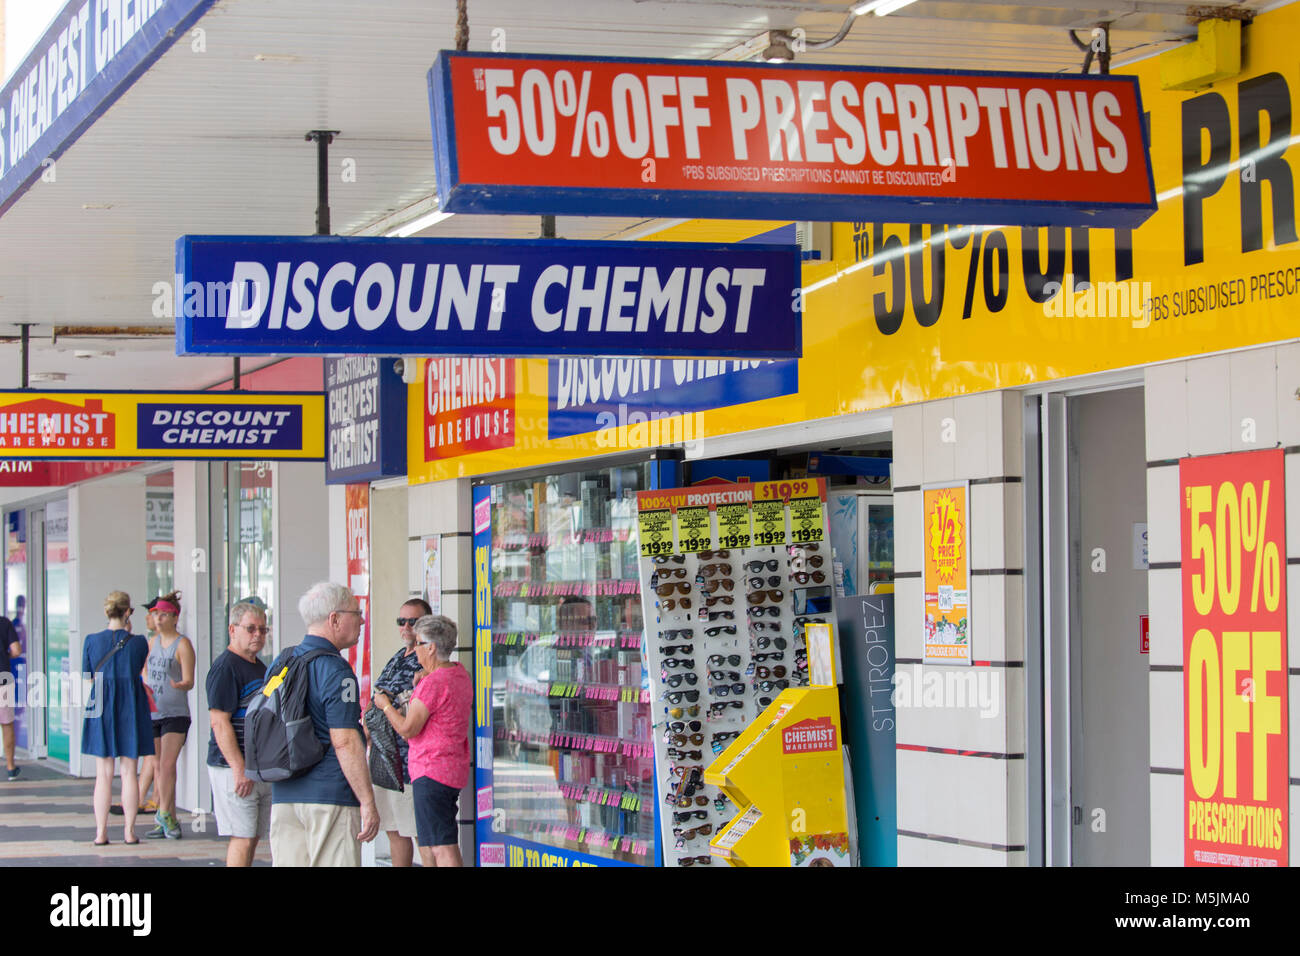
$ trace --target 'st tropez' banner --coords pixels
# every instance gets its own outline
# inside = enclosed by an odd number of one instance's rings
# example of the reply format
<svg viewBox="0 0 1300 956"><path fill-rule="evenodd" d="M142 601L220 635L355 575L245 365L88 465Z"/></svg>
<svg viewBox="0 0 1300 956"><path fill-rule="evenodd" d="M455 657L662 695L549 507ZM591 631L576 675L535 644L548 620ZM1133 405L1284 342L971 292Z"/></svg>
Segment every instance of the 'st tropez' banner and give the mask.
<svg viewBox="0 0 1300 956"><path fill-rule="evenodd" d="M579 354L757 358L793 358L801 356L800 251L794 245L342 238L330 237L186 237L177 240L177 354L314 354L318 353L531 356Z"/></svg>
<svg viewBox="0 0 1300 956"><path fill-rule="evenodd" d="M0 459L242 459L319 461L324 459L325 410L323 394L311 393L68 392L0 391Z"/></svg>
<svg viewBox="0 0 1300 956"><path fill-rule="evenodd" d="M1134 225L1156 210L1138 83L1133 77L872 69L853 67L442 52L428 74L440 206L448 211L789 219L799 220Z"/></svg>

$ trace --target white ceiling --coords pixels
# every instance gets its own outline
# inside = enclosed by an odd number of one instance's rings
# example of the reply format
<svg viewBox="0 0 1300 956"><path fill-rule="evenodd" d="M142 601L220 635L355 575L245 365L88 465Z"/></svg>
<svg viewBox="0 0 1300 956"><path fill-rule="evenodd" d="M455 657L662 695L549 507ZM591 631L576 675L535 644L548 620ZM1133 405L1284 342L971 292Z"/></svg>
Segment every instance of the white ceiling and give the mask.
<svg viewBox="0 0 1300 956"><path fill-rule="evenodd" d="M171 281L175 239L184 234L309 234L315 229L315 146L303 140L307 129L341 130L330 152L332 230L339 235L371 230L431 196L435 188L425 75L437 50L453 46L455 0L220 0L202 19L203 53L183 37L57 161L55 182L39 182L0 219L0 336L20 322L34 323L32 370L68 372L66 387L200 387L227 377L229 359L175 358L171 340L49 340L52 327L68 325L120 326L168 324L153 314L155 283ZM861 18L834 49L799 56L800 62L1077 72L1083 60L1065 31L1110 20L1117 60L1153 53L1194 32L1185 3L1145 0L1106 4L921 0L895 16ZM509 51L672 57L713 57L767 29L803 28L809 44L832 36L844 21L850 2L718 0L469 0L470 49L489 49L496 29ZM537 217L455 216L420 235L536 236ZM633 219L560 219L560 236L596 238L624 234L639 224ZM17 344L0 344L0 387L17 387ZM73 358L72 348L114 349L113 358ZM343 160L355 162L356 182L340 181Z"/></svg>

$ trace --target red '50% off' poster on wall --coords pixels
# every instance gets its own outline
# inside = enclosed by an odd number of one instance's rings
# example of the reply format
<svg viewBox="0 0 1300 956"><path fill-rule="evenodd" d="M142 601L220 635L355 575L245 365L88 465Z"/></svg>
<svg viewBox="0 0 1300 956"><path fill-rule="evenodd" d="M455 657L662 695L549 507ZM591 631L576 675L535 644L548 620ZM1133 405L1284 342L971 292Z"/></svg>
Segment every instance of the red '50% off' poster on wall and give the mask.
<svg viewBox="0 0 1300 956"><path fill-rule="evenodd" d="M1191 866L1286 866L1288 858L1288 731L1284 452L1277 450L1183 459L1180 464L1185 724L1185 864Z"/></svg>

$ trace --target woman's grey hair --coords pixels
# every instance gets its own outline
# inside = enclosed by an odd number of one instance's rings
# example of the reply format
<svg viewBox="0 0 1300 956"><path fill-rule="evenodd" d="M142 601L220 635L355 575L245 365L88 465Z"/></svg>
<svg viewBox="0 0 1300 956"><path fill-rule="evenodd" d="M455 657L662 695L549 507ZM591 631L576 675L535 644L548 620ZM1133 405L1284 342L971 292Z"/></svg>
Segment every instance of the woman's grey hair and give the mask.
<svg viewBox="0 0 1300 956"><path fill-rule="evenodd" d="M457 639L457 629L455 623L443 615L427 615L420 618L413 627L419 641L431 643L437 658L441 661L448 661L455 650Z"/></svg>
<svg viewBox="0 0 1300 956"><path fill-rule="evenodd" d="M349 588L332 582L324 581L315 584L301 597L298 603L299 614L307 628L325 622L330 614L343 608L354 597Z"/></svg>

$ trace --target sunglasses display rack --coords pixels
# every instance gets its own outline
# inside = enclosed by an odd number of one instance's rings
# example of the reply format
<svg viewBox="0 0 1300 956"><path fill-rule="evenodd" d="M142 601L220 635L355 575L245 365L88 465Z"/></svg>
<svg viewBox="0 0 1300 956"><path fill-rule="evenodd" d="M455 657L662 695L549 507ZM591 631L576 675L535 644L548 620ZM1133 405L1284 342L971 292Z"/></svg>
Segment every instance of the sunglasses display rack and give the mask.
<svg viewBox="0 0 1300 956"><path fill-rule="evenodd" d="M833 620L830 602L808 601L808 585L820 592L831 576L829 545L816 542L786 546L763 546L641 557L641 586L646 602L647 665L651 688L665 866L711 865L709 840L737 811L718 789L704 786L703 771L785 688L808 686L808 663L803 631L807 623Z"/></svg>

